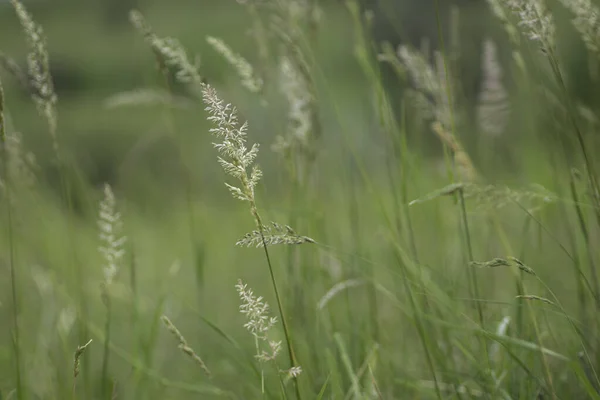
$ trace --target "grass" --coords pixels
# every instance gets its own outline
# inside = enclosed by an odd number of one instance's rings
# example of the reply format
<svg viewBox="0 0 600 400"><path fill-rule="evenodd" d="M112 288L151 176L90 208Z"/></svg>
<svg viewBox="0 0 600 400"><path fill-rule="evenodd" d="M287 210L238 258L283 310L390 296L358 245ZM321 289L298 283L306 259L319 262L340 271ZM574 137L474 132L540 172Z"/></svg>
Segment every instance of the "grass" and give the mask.
<svg viewBox="0 0 600 400"><path fill-rule="evenodd" d="M565 48L577 42L591 63L598 53L584 14L565 0L566 8L529 8L529 2L507 1L489 35L508 58L481 63L498 67L504 74L484 73L487 91L502 87L503 108L483 107L504 128L479 126L477 112L494 93L471 98L460 67L476 58L461 47L474 45L458 33L465 22L457 8L448 16L438 4L428 17L439 38L431 56L405 42L399 51L371 36L374 15L349 0L343 7L312 1L295 10L288 1L270 0L268 8L248 3L223 6L229 28L220 30L215 17L195 33L189 15L175 24L153 9L132 15L136 26L121 31L126 40L113 52L111 46L74 46L97 72L113 58L140 54L138 85L164 94L160 103L141 102L112 109L103 107L108 96L135 87L88 87L78 99L59 94L56 105L36 87L33 103L20 96L10 74L1 73L0 121L2 152L2 263L10 279L0 280L0 317L7 329L0 332L0 398L145 399L179 398L384 399L392 398L463 399L600 398L599 282L597 270L600 205L596 162L598 115L572 88ZM93 125L115 129L112 135L72 135L78 127ZM48 40L49 52L67 42L51 19ZM25 30L37 58L44 58L45 45ZM47 84L46 65L28 72ZM556 22L571 14L579 16L574 28ZM3 52L19 57L21 50L10 40ZM244 37L236 23L255 29ZM342 71L337 54L353 65ZM18 146L16 131L23 132L24 141ZM187 45L198 34L197 49ZM201 53L201 64L195 64L195 50ZM599 86L592 73L589 84Z"/></svg>

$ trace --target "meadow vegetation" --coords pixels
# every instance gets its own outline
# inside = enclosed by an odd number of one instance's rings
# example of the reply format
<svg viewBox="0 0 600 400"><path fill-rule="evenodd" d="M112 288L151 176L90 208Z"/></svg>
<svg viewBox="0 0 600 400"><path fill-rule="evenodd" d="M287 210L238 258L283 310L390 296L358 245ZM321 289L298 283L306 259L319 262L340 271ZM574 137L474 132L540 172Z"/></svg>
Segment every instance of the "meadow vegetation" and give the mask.
<svg viewBox="0 0 600 400"><path fill-rule="evenodd" d="M52 40L34 14L18 0L11 0L13 20L19 23L20 46L0 51L0 245L0 322L0 399L504 399L600 399L600 188L597 159L600 122L593 90L600 89L600 8L591 0L486 0L489 29L476 52L466 49L460 8L445 14L436 0L429 16L436 28L435 46L426 37L419 46L375 40L376 14L355 0L336 3L314 0L223 1L214 8L233 11L225 29L209 21L193 35L202 37L201 54L176 37L190 17L167 29L141 10L131 10L119 53L137 52L140 86L116 91L105 77L87 98L63 100L52 72ZM96 69L113 48L82 46L92 59L89 68ZM478 56L476 95L465 79L464 65ZM100 133L82 139L68 133L93 122ZM124 133L103 131L117 123ZM352 65L335 61L345 52Z"/></svg>

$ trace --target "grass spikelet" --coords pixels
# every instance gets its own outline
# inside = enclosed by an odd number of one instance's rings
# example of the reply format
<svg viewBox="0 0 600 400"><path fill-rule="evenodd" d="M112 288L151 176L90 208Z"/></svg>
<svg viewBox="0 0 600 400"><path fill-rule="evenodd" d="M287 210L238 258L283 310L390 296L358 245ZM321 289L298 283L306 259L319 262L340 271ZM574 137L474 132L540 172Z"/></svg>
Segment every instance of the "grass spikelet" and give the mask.
<svg viewBox="0 0 600 400"><path fill-rule="evenodd" d="M220 54L224 57L227 61L236 71L241 80L241 84L249 91L252 93L258 93L262 90L263 82L261 78L256 75L252 66L244 57L236 53L221 39L210 36L209 35L206 39L209 44Z"/></svg>
<svg viewBox="0 0 600 400"><path fill-rule="evenodd" d="M203 85L203 100L210 115L208 119L217 126L209 131L223 142L212 144L223 157L217 158L226 173L240 181L239 187L226 184L233 196L240 200L250 202L252 214L256 217L257 213L255 204L254 189L262 176L262 172L258 166L253 164L258 153L259 145L255 143L249 150L246 146L247 131L248 127L247 123L239 124L236 108L220 99L215 89L208 85Z"/></svg>
<svg viewBox="0 0 600 400"><path fill-rule="evenodd" d="M510 106L508 100L508 95L502 82L502 67L498 59L497 52L497 45L490 39L484 40L484 47L482 59L482 70L483 76L482 83L482 87L479 95L477 107L477 117L479 128L485 133L495 136L502 134L505 130L510 112Z"/></svg>
<svg viewBox="0 0 600 400"><path fill-rule="evenodd" d="M271 245L285 244L286 245L298 245L308 243L316 243L314 240L308 237L299 235L289 226L283 226L273 221L270 225L265 225L262 237L260 232L256 230L246 234L243 238L236 242L236 245L249 247L251 246L260 247L264 244Z"/></svg>
<svg viewBox="0 0 600 400"><path fill-rule="evenodd" d="M111 384L108 374L109 356L110 352L109 345L111 339L112 305L110 294L110 288L117 274L121 268L125 252L124 247L126 237L122 235L122 222L120 213L116 210L116 200L110 185L105 184L104 189L104 197L99 206L99 217L98 221L100 245L98 249L104 259L103 271L104 275L104 279L101 285L101 296L106 308L106 318L104 330L105 335L102 368L102 388L103 394L107 396L110 391Z"/></svg>
<svg viewBox="0 0 600 400"><path fill-rule="evenodd" d="M80 360L83 355L87 349L87 347L91 344L93 340L91 338L86 344L78 346L75 352L74 351L73 378L75 379L77 378L80 372Z"/></svg>
<svg viewBox="0 0 600 400"><path fill-rule="evenodd" d="M268 333L277 322L277 317L273 317L269 316L270 310L268 303L264 302L262 297L256 297L253 292L242 280L239 279L235 287L242 303L240 306L240 312L246 316L247 320L244 326L255 338L262 340L268 340Z"/></svg>
<svg viewBox="0 0 600 400"><path fill-rule="evenodd" d="M250 202L250 211L253 217L262 242L266 260L282 323L287 345L288 353L292 368L298 365L292 344L291 337L278 287L265 236L265 226L257 209L254 193L255 188L262 175L262 171L254 162L258 152L258 145L254 144L249 150L246 146L247 123L239 124L237 116L237 110L230 104L226 104L219 97L215 89L207 84L202 84L203 99L206 105L206 109L209 113L209 120L217 126L209 131L223 142L213 144L222 156L218 160L225 172L238 180L241 186L226 185L234 197L240 200ZM294 385L297 399L301 399L299 388L295 378Z"/></svg>
<svg viewBox="0 0 600 400"><path fill-rule="evenodd" d="M301 153L306 152L310 149L309 140L313 128L312 124L311 105L312 97L309 90L308 84L305 79L291 59L287 56L283 56L280 61L280 72L279 85L281 93L286 97L289 106L287 136L278 136L273 146L273 150L283 155L289 155L290 151L295 149Z"/></svg>
<svg viewBox="0 0 600 400"><path fill-rule="evenodd" d="M454 158L454 163L460 178L466 182L474 182L478 176L477 172L469 156L464 149L462 145L458 140L443 124L437 121L432 124L432 128L434 132L438 137L450 150Z"/></svg>
<svg viewBox="0 0 600 400"><path fill-rule="evenodd" d="M54 90L54 86L51 75L46 40L42 27L36 23L21 2L17 0L10 0L13 6L22 26L29 48L29 53L27 58L29 86L32 97L39 111L47 120L55 149L58 147L56 135L57 118L56 107L57 97Z"/></svg>
<svg viewBox="0 0 600 400"><path fill-rule="evenodd" d="M471 262L470 265L474 267L483 268L509 267L515 265L517 268L526 273L534 276L536 275L533 269L524 264L523 262L518 259L514 257L508 257L508 259L499 258L495 258L491 260L482 262L476 261Z"/></svg>
<svg viewBox="0 0 600 400"><path fill-rule="evenodd" d="M504 4L514 15L518 20L523 33L531 40L539 43L540 49L545 53L552 53L555 45L555 26L553 16L547 9L543 0L506 0Z"/></svg>
<svg viewBox="0 0 600 400"><path fill-rule="evenodd" d="M536 275L533 269L526 265L521 261L518 259L514 257L509 257L510 260L522 271L534 276Z"/></svg>
<svg viewBox="0 0 600 400"><path fill-rule="evenodd" d="M504 0L486 0L496 18L501 22L509 36L509 37L513 44L518 45L520 41L519 34L517 30L514 26L509 19L507 11L505 8Z"/></svg>
<svg viewBox="0 0 600 400"><path fill-rule="evenodd" d="M130 20L132 24L144 37L146 41L153 51L161 69L169 67L174 69L176 79L183 83L197 85L204 81L198 71L198 59L194 64L190 61L185 50L178 40L169 37L163 38L156 35L141 13L135 9L130 12Z"/></svg>
<svg viewBox="0 0 600 400"><path fill-rule="evenodd" d="M499 258L495 258L489 261L480 262L476 261L470 262L471 266L482 268L492 268L505 266L509 266L511 265L507 260Z"/></svg>
<svg viewBox="0 0 600 400"><path fill-rule="evenodd" d="M256 359L262 363L271 362L273 363L277 371L293 379L297 378L302 373L302 368L298 365L292 365L289 369L285 370L279 369L276 359L281 351L281 341L273 340L271 331L278 321L276 317L270 316L270 308L267 302L261 297L256 297L251 289L239 278L236 287L241 301L240 312L246 316L247 322L243 325L252 335L255 339ZM261 385L264 394L264 372L261 368Z"/></svg>
<svg viewBox="0 0 600 400"><path fill-rule="evenodd" d="M207 376L210 378L212 375L210 371L202 359L188 344L185 338L167 316L163 315L161 319L165 328L179 341L178 347L183 353L190 357L193 361L197 363Z"/></svg>
<svg viewBox="0 0 600 400"><path fill-rule="evenodd" d="M491 185L482 185L471 183L458 182L434 191L420 198L410 201L409 206L434 200L440 197L449 196L461 191L466 199L474 202L476 211L486 211L496 209L500 209L510 204L516 203L531 213L539 210L545 205L553 203L559 200L558 196L539 185L534 185L530 188L522 190L516 190L505 186Z"/></svg>
<svg viewBox="0 0 600 400"><path fill-rule="evenodd" d="M474 201L478 210L483 211L493 209L499 209L511 204L517 204L521 206L531 213L536 212L546 205L553 203L559 200L557 196L540 185L532 185L528 188L524 189L513 189L506 186L492 185L481 185L471 184L466 187L465 193L465 197Z"/></svg>
<svg viewBox="0 0 600 400"><path fill-rule="evenodd" d="M121 215L116 208L116 199L112 190L109 184L105 184L104 189L104 197L99 206L99 215L98 224L100 232L99 236L101 243L99 250L103 257L105 262L103 267L104 277L104 285L109 286L112 282L119 271L125 254L124 245L127 239L122 233L123 224L122 223Z"/></svg>
<svg viewBox="0 0 600 400"><path fill-rule="evenodd" d="M538 301L540 301L547 304L554 305L556 304L550 300L546 298L534 295L519 295L514 298L519 298L527 300Z"/></svg>
<svg viewBox="0 0 600 400"><path fill-rule="evenodd" d="M426 60L423 55L404 46L399 46L398 55L410 75L418 93L415 97L417 107L421 107L426 118L433 118L431 126L433 131L447 148L451 151L459 174L462 180L470 182L477 180L477 172L471 160L458 139L453 133L453 107L449 100L453 89L449 78L444 67L444 61L441 53L436 53L436 68L432 68Z"/></svg>
<svg viewBox="0 0 600 400"><path fill-rule="evenodd" d="M590 0L560 0L564 7L570 10L574 15L572 22L576 30L580 33L581 37L589 51L600 57L600 9Z"/></svg>
<svg viewBox="0 0 600 400"><path fill-rule="evenodd" d="M427 202L433 200L438 199L436 198L447 196L451 196L455 194L459 191L464 189L467 184L460 182L458 183L453 183L442 188L432 192L421 198L413 200L409 203L409 206Z"/></svg>

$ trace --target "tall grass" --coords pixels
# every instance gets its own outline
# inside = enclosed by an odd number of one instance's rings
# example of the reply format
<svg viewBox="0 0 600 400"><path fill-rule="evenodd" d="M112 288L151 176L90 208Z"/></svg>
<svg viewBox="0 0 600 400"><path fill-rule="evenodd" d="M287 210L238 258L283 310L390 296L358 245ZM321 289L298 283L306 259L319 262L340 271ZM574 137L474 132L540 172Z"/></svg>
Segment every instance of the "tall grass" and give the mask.
<svg viewBox="0 0 600 400"><path fill-rule="evenodd" d="M576 32L589 56L598 57L597 21L585 17L598 11L590 1L560 1L566 8L550 8L546 1L488 0L489 15L502 25L504 37L486 36L481 53L481 91L468 100L459 68L468 56L459 33L466 19L456 7L446 17L441 1L430 12L438 37L436 47L379 43L374 39L375 15L357 1L347 0L345 8L301 0L235 4L253 30L250 48L230 44L214 32L197 41L209 47L199 63L177 39L158 36L139 11L131 11L131 23L141 32L157 63L163 88L124 93L112 98L112 113L125 104L151 108L141 112L146 123L157 124L152 110L158 103L167 132L185 166L181 194L169 192L160 211L133 202L124 194L117 199L108 183L100 190L86 183L84 197L102 197L98 216L77 215L70 201L69 177L78 174L68 147L58 142L56 99L44 34L19 2L12 0L30 47L27 72L21 71L18 62L2 55L2 65L26 86L49 131L67 207L51 198L41 176L24 191L23 156L9 147L9 99L0 88L0 136L5 229L2 235L10 279L2 284L0 307L11 330L0 350L13 348L11 367L0 367L0 396L20 398L81 398L386 399L390 398L457 399L600 398L600 303L597 241L600 234L600 201L596 161L598 125L581 122L600 118L572 91L563 53L559 51L563 35L555 22L560 11L574 14ZM331 69L332 56L321 49L338 19L352 30L350 72ZM80 337L71 337L65 323L46 302L78 307ZM43 264L49 295L38 299L32 290L36 264ZM192 113L202 115L203 123L184 125L185 112L173 112L182 97ZM196 163L192 154L208 154L188 143L212 144L218 155ZM50 360L48 385L34 366L40 353ZM518 162L513 166L495 156L494 144L501 143ZM236 78L228 85L215 73L219 61ZM241 208L222 196L223 182ZM193 268L180 268L180 259L193 259ZM38 322L39 314L51 315L50 324ZM104 344L98 352L89 346L93 339ZM125 246L122 221L133 245ZM86 385L76 384L81 371L85 371ZM64 258L75 268L61 268ZM129 262L130 282L123 278ZM58 346L55 330L63 329ZM73 273L77 287L68 284Z"/></svg>

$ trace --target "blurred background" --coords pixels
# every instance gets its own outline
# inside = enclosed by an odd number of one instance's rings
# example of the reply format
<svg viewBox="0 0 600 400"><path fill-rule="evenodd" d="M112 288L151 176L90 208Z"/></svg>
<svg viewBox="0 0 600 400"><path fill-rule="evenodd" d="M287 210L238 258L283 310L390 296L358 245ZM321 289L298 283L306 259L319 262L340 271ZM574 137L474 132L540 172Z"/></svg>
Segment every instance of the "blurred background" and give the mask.
<svg viewBox="0 0 600 400"><path fill-rule="evenodd" d="M112 96L137 89L161 87L162 83L153 58L142 38L131 26L128 16L131 8L139 8L159 35L178 38L191 55L199 55L202 73L213 83L227 92L227 98L238 105L249 119L257 140L268 146L286 123L281 113L272 113L244 91L233 69L206 42L206 35L219 37L253 64L260 60L250 33L252 21L246 9L235 1L179 0L172 2L133 0L119 1L29 1L25 3L47 34L52 71L58 96L60 136L87 180L96 185L120 179L135 194L146 179L150 179L154 188L171 185L173 190L180 187L176 178L181 175L173 145L166 136L160 107L110 107ZM352 131L344 133L360 142L362 151L375 156L379 144L371 124L372 107L367 99L369 88L353 54L354 42L352 21L344 2L320 1L326 24L319 31L314 50L327 90L345 111L344 118L357 118L345 124ZM373 35L377 42L388 41L392 44L409 43L417 47L427 39L432 50L437 48L438 36L433 0L421 1L364 1L363 8L373 10ZM440 17L444 32L448 31L452 15L460 13L461 46L465 55L461 62L461 74L468 78L463 82L473 102L478 90L479 62L484 34L502 33L483 1L441 1ZM36 154L42 170L52 156L49 137L44 130L44 120L38 117L26 91L22 90L4 73L7 102L13 122L24 135L25 145ZM205 139L206 123L203 113L184 99L178 113L178 127L193 146L192 172L208 180L217 168ZM0 7L1 36L0 49L25 67L27 46L9 1L4 1ZM387 69L390 94L400 94L398 79ZM330 113L323 113L326 126L338 124ZM335 135L326 135L324 143L335 145ZM430 146L440 149L439 144L433 137ZM278 93L270 93L276 105ZM266 150L262 157L270 160Z"/></svg>

